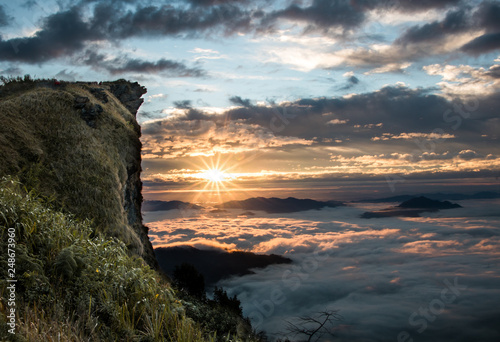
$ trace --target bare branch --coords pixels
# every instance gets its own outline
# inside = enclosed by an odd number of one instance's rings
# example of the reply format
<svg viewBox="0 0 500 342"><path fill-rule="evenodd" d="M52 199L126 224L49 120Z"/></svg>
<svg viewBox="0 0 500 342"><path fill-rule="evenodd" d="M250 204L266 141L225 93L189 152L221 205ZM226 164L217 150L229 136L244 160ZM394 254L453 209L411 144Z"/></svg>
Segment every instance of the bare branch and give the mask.
<svg viewBox="0 0 500 342"><path fill-rule="evenodd" d="M313 316L299 316L296 323L288 321L286 321L287 325L286 330L291 336L302 336L307 337L307 342L317 341L327 333L333 336L331 328L333 328L334 322L342 320L342 316L338 314L338 310L327 310L319 312Z"/></svg>

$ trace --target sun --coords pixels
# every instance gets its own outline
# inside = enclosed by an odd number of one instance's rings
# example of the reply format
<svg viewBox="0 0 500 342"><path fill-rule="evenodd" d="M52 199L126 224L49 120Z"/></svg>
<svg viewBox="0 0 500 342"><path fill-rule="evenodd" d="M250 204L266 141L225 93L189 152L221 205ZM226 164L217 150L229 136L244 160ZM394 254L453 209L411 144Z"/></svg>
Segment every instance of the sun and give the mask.
<svg viewBox="0 0 500 342"><path fill-rule="evenodd" d="M205 170L200 174L201 178L205 179L210 182L215 183L221 183L225 181L226 179L226 175L224 171L216 169L217 168L213 168L211 169Z"/></svg>

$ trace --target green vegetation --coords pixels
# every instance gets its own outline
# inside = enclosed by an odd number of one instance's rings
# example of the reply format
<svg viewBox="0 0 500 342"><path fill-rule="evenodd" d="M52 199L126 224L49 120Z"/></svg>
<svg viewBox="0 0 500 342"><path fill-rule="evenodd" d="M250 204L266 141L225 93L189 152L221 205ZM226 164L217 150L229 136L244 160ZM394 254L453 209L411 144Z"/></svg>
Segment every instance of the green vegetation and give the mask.
<svg viewBox="0 0 500 342"><path fill-rule="evenodd" d="M115 238L107 238L100 235L94 236L90 221L80 221L71 216L48 208L44 201L30 193L21 192L21 184L11 179L2 179L0 186L0 221L2 241L7 241L7 227L15 227L16 237L16 274L18 281L16 285L19 333L29 341L56 341L59 335L63 341L161 341L165 340L204 341L202 333L195 323L185 317L183 305L176 299L174 290L137 256L129 256L123 243ZM2 258L0 276L3 282L0 293L4 299L6 294L7 260ZM2 312L3 325L0 329L6 336L5 312ZM7 255L6 244L2 243L1 256ZM5 310L7 302L3 301L0 309Z"/></svg>
<svg viewBox="0 0 500 342"><path fill-rule="evenodd" d="M201 325L204 330L209 331L223 331L226 335L235 336L244 336L248 339L253 340L260 340L251 329L251 325L249 319L243 317L241 304L236 296L229 297L226 291L222 288L215 287L213 294L213 299L207 298L205 291L205 283L203 275L199 273L192 264L184 263L174 269L174 281L175 287L179 290L178 296L182 298L185 305L186 315Z"/></svg>
<svg viewBox="0 0 500 342"><path fill-rule="evenodd" d="M131 249L142 255L143 246L138 235L127 222L123 207L124 198L123 191L128 176L127 167L137 160L136 154L140 149L139 137L130 122L135 122L134 116L120 103L110 95L108 103L102 104L88 90L88 86L77 84L62 84L55 87L52 82L46 80L34 81L27 77L27 81L11 80L0 89L0 158L0 175L18 175L21 182L44 196L53 198L61 210L83 219L91 219L98 230L109 236L116 236ZM89 127L74 107L74 101L77 96L89 98L92 103L100 104L105 112L98 119L98 125L96 129Z"/></svg>
<svg viewBox="0 0 500 342"><path fill-rule="evenodd" d="M195 299L172 287L167 279L147 264L144 258L145 245L138 230L142 223L132 225L125 197L130 195L130 177L137 174L138 152L140 152L139 134L134 116L108 90L104 91L107 101L93 97L90 85L65 83L57 84L49 80L3 79L4 85L0 89L0 233L0 340L25 341L174 341L178 342L215 341L258 341L247 320L242 319L240 311L231 310L228 306L235 307L235 302L220 289L215 300ZM8 334L9 261L7 252L9 229L15 231L16 335ZM89 106L102 105L103 112L96 119L94 127L86 123L75 106L75 97L89 97ZM140 201L140 191L132 199Z"/></svg>

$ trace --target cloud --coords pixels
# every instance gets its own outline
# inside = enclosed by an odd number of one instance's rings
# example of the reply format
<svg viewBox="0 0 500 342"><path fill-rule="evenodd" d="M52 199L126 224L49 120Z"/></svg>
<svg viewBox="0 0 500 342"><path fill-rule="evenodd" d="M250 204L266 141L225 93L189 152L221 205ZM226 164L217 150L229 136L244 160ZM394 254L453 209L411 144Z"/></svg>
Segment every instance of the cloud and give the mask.
<svg viewBox="0 0 500 342"><path fill-rule="evenodd" d="M234 97L230 97L229 100L232 104L239 106L246 107L252 107L251 100L249 99L243 99L239 96L232 96Z"/></svg>
<svg viewBox="0 0 500 342"><path fill-rule="evenodd" d="M450 34L454 34L463 32L469 29L471 24L468 20L471 20L468 9L461 8L447 13L445 18L441 21L437 21L419 26L413 26L406 30L395 42L396 44L405 45L440 40Z"/></svg>
<svg viewBox="0 0 500 342"><path fill-rule="evenodd" d="M234 154L246 152L264 151L291 145L299 145L306 146L311 145L314 141L294 137L282 136L277 136L269 129L256 125L248 124L238 121L231 121L224 125L220 125L210 120L206 114L194 119L194 113L188 109L186 115L191 118L169 119L143 124L143 152L146 158L174 158L204 156L213 156L217 154Z"/></svg>
<svg viewBox="0 0 500 342"><path fill-rule="evenodd" d="M327 124L332 125L338 125L345 124L349 121L348 119L342 120L338 119L335 119L328 121Z"/></svg>
<svg viewBox="0 0 500 342"><path fill-rule="evenodd" d="M188 6L181 2L170 5L144 5L140 2L99 1L84 3L42 18L40 29L32 36L20 37L4 40L0 38L0 60L33 63L42 63L52 59L70 56L89 48L90 44L107 42L116 44L125 39L169 37L184 38L203 38L214 34L231 35L242 33L253 33L261 35L286 27L285 22L291 22L303 28L305 34L314 33L335 37L340 41L344 41L370 20L369 11L394 9L400 12L424 11L433 8L443 9L458 5L458 1L369 1L314 0L306 5L296 2L283 8L275 7L265 10L246 1L231 0L191 0ZM475 12L465 5L449 11L445 19L410 28L390 45L331 51L331 45L324 51L278 51L277 59L289 58L285 63L297 65L301 71L317 68L328 68L344 65L379 68L377 72L386 72L381 68L387 64L393 64L388 72L403 70L405 63L428 56L430 50L434 54L448 53L462 47L463 51L477 53L495 48L498 30L497 20L498 4L483 2ZM130 69L145 70L163 69L170 61L164 59L154 62L131 61ZM227 57L199 49L197 53L203 53L198 59L218 59ZM180 70L176 72L192 74L195 70ZM486 30L485 35L479 38L480 30Z"/></svg>
<svg viewBox="0 0 500 342"><path fill-rule="evenodd" d="M500 168L499 150L494 143L500 123L496 109L499 105L498 93L463 97L434 95L427 89L412 89L402 85L385 87L377 91L340 97L307 98L274 104L252 103L246 99L234 95L231 103L237 106L216 112L193 108L190 100L176 103L177 109L169 111L167 119L153 121L143 125L144 161L156 160L156 173L165 174L165 169L192 169L192 163L197 158L216 158L221 155L234 161L253 156L253 162L245 166L233 180L237 182L280 182L305 180L317 183L344 179L357 180L367 178L372 180L389 175L402 175L406 178L431 179L490 177ZM186 184L193 181L192 176L183 171L175 171L157 184ZM452 70L445 75L451 82L459 74L459 70ZM144 178L152 177L153 171L146 171ZM479 70L485 76L490 70ZM475 154L460 151L473 150ZM268 170L263 173L262 164Z"/></svg>
<svg viewBox="0 0 500 342"><path fill-rule="evenodd" d="M389 63L389 64L373 69L367 72L365 72L365 75L375 74L386 73L404 73L407 68L411 66L411 63Z"/></svg>
<svg viewBox="0 0 500 342"><path fill-rule="evenodd" d="M119 17L115 17L113 21L106 24L114 29L113 36L122 38L137 37L171 35L181 34L185 33L194 36L201 35L198 33L212 30L219 29L226 34L233 34L242 30L246 31L250 27L251 17L251 13L236 6L231 4L224 4L217 6L199 6L187 9L177 8L170 6L158 6L137 7L134 12L130 11Z"/></svg>
<svg viewBox="0 0 500 342"><path fill-rule="evenodd" d="M7 26L10 22L12 18L7 15L7 13L6 13L3 5L0 5L0 27L2 27Z"/></svg>
<svg viewBox="0 0 500 342"><path fill-rule="evenodd" d="M346 1L338 0L314 0L306 6L300 6L300 2L294 2L288 7L267 14L263 21L263 28L266 24L271 27L274 25L276 20L284 19L305 24L304 33L319 31L325 33L341 33L347 31L356 29L366 23L368 19L367 12L375 10L395 10L401 12L415 12L426 11L430 9L443 9L460 3L460 0L422 1L403 0L393 1L379 0L381 1L361 0Z"/></svg>
<svg viewBox="0 0 500 342"><path fill-rule="evenodd" d="M461 3L461 0L424 0L420 1L408 0L353 0L352 3L354 7L362 8L366 10L382 9L383 10L394 10L404 12L410 12L410 13L430 10L431 9L444 9L448 7L457 5Z"/></svg>
<svg viewBox="0 0 500 342"><path fill-rule="evenodd" d="M72 9L53 14L44 19L40 30L36 32L34 36L29 37L15 38L4 40L0 37L0 60L9 61L17 61L29 63L38 63L45 62L52 59L72 54L83 49L86 41L93 40L98 40L104 38L103 32L92 31L87 23L83 21L77 8L73 7Z"/></svg>
<svg viewBox="0 0 500 342"><path fill-rule="evenodd" d="M474 55L477 55L499 49L500 47L500 32L493 33L488 33L476 38L463 46L461 50Z"/></svg>
<svg viewBox="0 0 500 342"><path fill-rule="evenodd" d="M448 97L469 97L475 95L483 96L497 93L500 88L500 80L497 73L500 69L500 65L496 64L487 69L483 67L478 68L468 65L459 65L459 66L448 64L447 65L434 64L422 67L430 75L438 75L442 77L443 81L437 84Z"/></svg>
<svg viewBox="0 0 500 342"><path fill-rule="evenodd" d="M22 69L16 66L13 66L9 67L0 71L0 75L1 74L5 76L17 76L22 74Z"/></svg>
<svg viewBox="0 0 500 342"><path fill-rule="evenodd" d="M345 30L360 26L364 22L365 18L364 13L351 6L348 1L313 0L311 5L307 7L301 7L295 4L283 9L270 14L267 20L274 19L283 19L304 22L308 25L305 31L316 30L320 30L327 31L331 28L340 28Z"/></svg>
<svg viewBox="0 0 500 342"><path fill-rule="evenodd" d="M69 9L52 14L43 19L41 26L34 36L8 39L4 40L0 38L0 60L13 61L20 61L28 63L39 63L60 57L69 56L86 48L88 43L104 41L114 42L133 37L153 37L183 34L202 35L209 31L218 29L227 34L232 34L240 30L245 30L250 26L251 14L232 4L223 4L213 7L201 7L186 9L169 6L151 6L143 7L139 6L132 10L119 2L97 2L90 17L86 18L82 6L75 6ZM133 65L134 68L154 68L159 66L145 65L139 66Z"/></svg>
<svg viewBox="0 0 500 342"><path fill-rule="evenodd" d="M174 106L179 109L192 109L192 101L188 100L183 100L185 101L178 101L174 102Z"/></svg>
<svg viewBox="0 0 500 342"><path fill-rule="evenodd" d="M403 133L396 135L389 133L385 133L381 136L374 137L370 140L375 141L397 139L395 140L402 139L406 140L417 139L437 140L444 139L452 139L457 138L453 134L445 133L417 133Z"/></svg>
<svg viewBox="0 0 500 342"><path fill-rule="evenodd" d="M79 76L77 73L72 71L68 72L67 73L67 69L64 69L60 71L53 77L56 79L70 82L74 82Z"/></svg>
<svg viewBox="0 0 500 342"><path fill-rule="evenodd" d="M255 165L266 165L271 170L284 170L282 174L275 176L309 179L346 175L381 175L389 173L422 174L434 173L433 177L460 172L472 173L476 170L493 170L498 168L498 160L494 158L486 159L487 155L498 155L499 151L492 142L500 123L495 110L499 105L498 93L463 98L439 96L430 93L428 89L413 89L401 85L385 87L375 92L328 98L309 98L273 104L252 104L250 100L235 96L230 99L236 107L213 113L192 107L191 101L176 102L177 109L168 113L168 119L149 123L144 126L145 158L188 158L196 155L213 156L220 153L236 158L240 154L261 152ZM472 146L480 157L470 161L457 157L458 151L466 150L468 146ZM459 71L451 70L447 76L452 81ZM485 75L490 71L482 70L480 75ZM446 163L440 163L441 159L451 161Z"/></svg>
<svg viewBox="0 0 500 342"><path fill-rule="evenodd" d="M108 64L107 69L111 74L127 73L132 72L154 74L164 72L168 75L175 77L201 77L206 76L206 72L199 68L188 68L185 64L171 60L161 59L154 62L146 61L139 59L128 59L119 66L111 66L117 64L116 60Z"/></svg>
<svg viewBox="0 0 500 342"><path fill-rule="evenodd" d="M341 90L348 90L354 87L358 84L359 84L360 80L355 76L353 75L349 75L347 79L347 84L340 88L338 89Z"/></svg>
<svg viewBox="0 0 500 342"><path fill-rule="evenodd" d="M484 1L474 8L466 6L448 12L443 20L430 23L419 26L413 26L406 30L394 43L401 46L429 44L433 45L434 50L437 50L438 45L443 41L449 40L453 37L457 37L464 34L477 32L481 35L473 37L458 49L470 54L477 55L495 50L500 48L500 7L499 3L491 1Z"/></svg>
<svg viewBox="0 0 500 342"><path fill-rule="evenodd" d="M247 0L188 0L192 5L197 6L210 6L223 4L230 3L246 3L249 1Z"/></svg>
<svg viewBox="0 0 500 342"><path fill-rule="evenodd" d="M339 310L344 319L335 328L336 341L375 341L396 340L402 331L422 341L442 340L465 341L473 340L496 341L500 335L496 319L499 305L498 274L500 236L497 230L498 212L496 203L463 201L464 208L428 214L421 218L390 218L367 222L358 216L370 208L370 204L285 215L270 215L259 212L251 218L237 217L238 211L231 211L219 217L209 213L170 212L154 217L152 222L146 214L153 246L183 245L212 246L257 252L282 254L295 260L292 265L274 265L250 275L228 279L218 283L242 301L244 314L249 316L255 327L281 338L285 322L297 316L306 316L327 308ZM448 299L441 311L441 295L446 288ZM429 314L430 320L425 320L420 308ZM418 333L424 319L427 328ZM417 315L411 325L409 320L415 311ZM454 297L450 287L456 284ZM184 229L195 231L185 235Z"/></svg>
<svg viewBox="0 0 500 342"><path fill-rule="evenodd" d="M459 152L458 156L460 159L469 160L480 158L480 157L475 151L471 150L463 150Z"/></svg>
<svg viewBox="0 0 500 342"><path fill-rule="evenodd" d="M153 62L136 58L122 57L110 57L100 53L93 49L89 49L82 55L75 59L83 64L88 65L96 69L103 69L113 75L118 74L130 73L153 74L163 74L172 77L194 77L199 78L207 76L207 72L199 67L191 68L181 62L169 60L163 58Z"/></svg>

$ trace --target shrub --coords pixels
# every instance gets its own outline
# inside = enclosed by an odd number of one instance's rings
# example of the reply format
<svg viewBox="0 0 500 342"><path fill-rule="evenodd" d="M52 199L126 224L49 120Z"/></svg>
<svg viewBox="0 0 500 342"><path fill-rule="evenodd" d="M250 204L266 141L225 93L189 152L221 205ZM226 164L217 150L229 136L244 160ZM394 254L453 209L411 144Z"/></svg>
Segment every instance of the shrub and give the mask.
<svg viewBox="0 0 500 342"><path fill-rule="evenodd" d="M0 183L0 228L2 266L6 264L6 234L8 227L16 227L16 274L18 282L17 303L20 334L26 336L33 336L31 320L36 319L39 330L39 337L43 336L53 321L57 331L50 329L52 334L66 334L70 331L79 332L81 338L92 340L132 340L149 339L153 341L176 340L185 338L190 341L204 341L202 332L192 320L187 319L180 301L176 300L175 291L138 257L129 256L125 245L121 241L95 234L89 221L79 221L70 216L46 207L43 201L32 193L22 193L20 182L3 178ZM2 281L0 291L3 298L6 294L7 267L2 267L0 272ZM1 316L5 322L5 297L3 302Z"/></svg>

